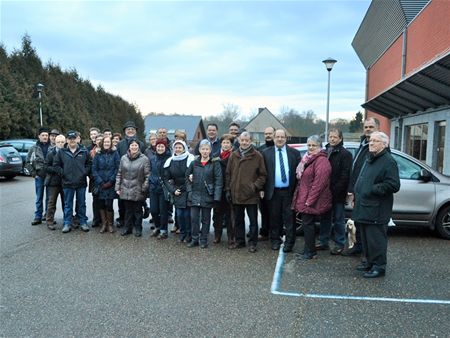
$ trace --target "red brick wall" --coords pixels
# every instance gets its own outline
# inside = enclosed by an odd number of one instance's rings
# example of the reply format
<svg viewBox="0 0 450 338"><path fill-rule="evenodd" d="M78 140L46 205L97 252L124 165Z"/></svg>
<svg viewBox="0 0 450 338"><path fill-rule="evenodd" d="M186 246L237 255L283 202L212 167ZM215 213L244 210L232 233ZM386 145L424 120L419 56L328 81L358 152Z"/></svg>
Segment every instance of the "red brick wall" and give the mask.
<svg viewBox="0 0 450 338"><path fill-rule="evenodd" d="M406 75L418 68L419 68L435 59L445 51L450 49L450 0L433 0L423 10L411 23L407 31L407 50Z"/></svg>
<svg viewBox="0 0 450 338"><path fill-rule="evenodd" d="M401 35L368 71L369 82L368 86L367 101L376 96L401 79L402 48L403 40L403 35Z"/></svg>

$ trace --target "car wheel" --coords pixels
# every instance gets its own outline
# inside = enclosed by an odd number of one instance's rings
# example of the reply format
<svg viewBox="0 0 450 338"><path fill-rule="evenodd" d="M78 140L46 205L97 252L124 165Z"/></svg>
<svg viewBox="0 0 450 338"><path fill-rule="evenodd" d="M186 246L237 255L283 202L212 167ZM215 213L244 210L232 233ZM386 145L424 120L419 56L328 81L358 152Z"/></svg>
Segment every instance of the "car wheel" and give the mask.
<svg viewBox="0 0 450 338"><path fill-rule="evenodd" d="M441 237L448 240L450 239L450 205L447 205L443 207L443 208L438 214L436 221L436 230L440 237Z"/></svg>
<svg viewBox="0 0 450 338"><path fill-rule="evenodd" d="M296 233L297 236L302 235L303 235L303 226L301 218L301 214L300 213L296 213L295 217Z"/></svg>

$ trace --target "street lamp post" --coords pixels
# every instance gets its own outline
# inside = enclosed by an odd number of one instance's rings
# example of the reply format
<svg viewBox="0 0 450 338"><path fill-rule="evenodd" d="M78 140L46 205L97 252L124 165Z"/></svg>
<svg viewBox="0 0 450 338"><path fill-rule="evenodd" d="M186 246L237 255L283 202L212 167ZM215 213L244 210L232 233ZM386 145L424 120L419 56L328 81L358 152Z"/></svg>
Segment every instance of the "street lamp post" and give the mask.
<svg viewBox="0 0 450 338"><path fill-rule="evenodd" d="M36 85L36 89L38 93L39 103L39 110L40 122L41 128L43 125L42 108L42 93L44 86L43 84L39 83L37 84Z"/></svg>
<svg viewBox="0 0 450 338"><path fill-rule="evenodd" d="M328 80L327 99L326 119L325 132L325 140L326 140L328 136L329 120L329 112L330 92L330 77L331 71L334 65L337 61L338 60L333 59L329 57L329 58L326 59L322 61L325 65L328 72Z"/></svg>

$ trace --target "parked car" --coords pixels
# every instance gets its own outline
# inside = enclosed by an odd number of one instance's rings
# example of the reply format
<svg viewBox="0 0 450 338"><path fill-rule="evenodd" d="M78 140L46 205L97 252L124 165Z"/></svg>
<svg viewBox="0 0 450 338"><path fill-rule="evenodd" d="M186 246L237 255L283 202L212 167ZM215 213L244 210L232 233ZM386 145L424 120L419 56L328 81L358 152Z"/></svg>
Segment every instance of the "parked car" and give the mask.
<svg viewBox="0 0 450 338"><path fill-rule="evenodd" d="M7 179L11 179L21 173L23 165L22 160L20 155L15 148L9 145L0 145L0 175Z"/></svg>
<svg viewBox="0 0 450 338"><path fill-rule="evenodd" d="M391 154L396 161L398 166L401 183L401 188L394 196L393 212L392 217L396 225L401 226L424 226L436 231L439 236L445 239L450 239L450 176L443 175L415 158L407 154L395 149L391 149ZM353 142L344 142L344 146L354 155L359 147L359 143ZM303 154L307 151L305 145L290 145L297 149ZM297 231L302 233L302 225L297 216ZM346 206L347 217L351 217L351 206Z"/></svg>
<svg viewBox="0 0 450 338"><path fill-rule="evenodd" d="M15 148L19 153L22 159L23 164L21 173L28 176L30 175L29 171L25 168L25 164L28 152L31 147L35 144L37 140L31 139L9 139L11 140L6 140L0 141L0 145L8 144L9 145Z"/></svg>

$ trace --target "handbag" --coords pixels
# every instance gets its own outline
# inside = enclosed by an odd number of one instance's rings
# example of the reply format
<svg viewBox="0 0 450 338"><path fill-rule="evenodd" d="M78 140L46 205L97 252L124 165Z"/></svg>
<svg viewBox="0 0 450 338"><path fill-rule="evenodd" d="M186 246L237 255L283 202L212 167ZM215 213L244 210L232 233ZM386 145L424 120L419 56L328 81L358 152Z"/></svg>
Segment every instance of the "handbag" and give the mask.
<svg viewBox="0 0 450 338"><path fill-rule="evenodd" d="M159 180L162 187L164 196L164 200L171 204L173 204L174 201L173 196L167 188L162 179L160 178Z"/></svg>

